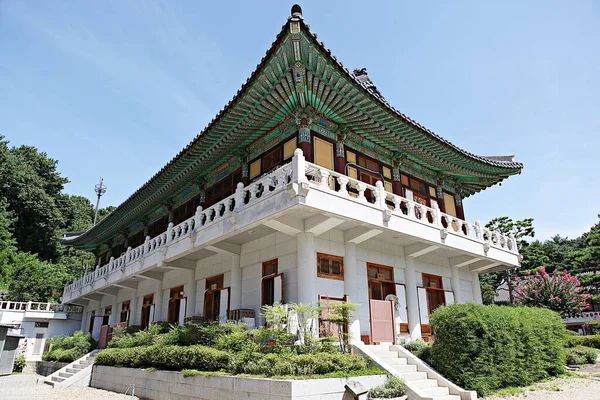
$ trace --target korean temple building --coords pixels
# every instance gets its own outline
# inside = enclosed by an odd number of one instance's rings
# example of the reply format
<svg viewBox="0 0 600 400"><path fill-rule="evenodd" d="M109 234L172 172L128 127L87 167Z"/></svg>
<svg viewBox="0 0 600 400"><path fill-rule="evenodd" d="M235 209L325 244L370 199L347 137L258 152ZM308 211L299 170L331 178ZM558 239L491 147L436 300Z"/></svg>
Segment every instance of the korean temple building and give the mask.
<svg viewBox="0 0 600 400"><path fill-rule="evenodd" d="M510 156L479 156L459 148L398 111L383 97L364 69L348 70L306 25L300 7L296 6L264 57L236 95L186 147L102 221L84 233L64 236L63 243L95 253L96 267L64 288L63 302L84 306L82 329L98 337L103 326L130 325L144 328L155 322L183 323L188 317L216 320L252 318L259 326L261 305L277 302L313 303L348 300L360 305L350 328L353 340L373 343L394 341L399 336L414 338L430 336L429 316L436 307L455 302L482 302L478 274L517 267L520 258L514 238L485 228L480 222L466 222L463 199L521 172L523 166Z"/></svg>

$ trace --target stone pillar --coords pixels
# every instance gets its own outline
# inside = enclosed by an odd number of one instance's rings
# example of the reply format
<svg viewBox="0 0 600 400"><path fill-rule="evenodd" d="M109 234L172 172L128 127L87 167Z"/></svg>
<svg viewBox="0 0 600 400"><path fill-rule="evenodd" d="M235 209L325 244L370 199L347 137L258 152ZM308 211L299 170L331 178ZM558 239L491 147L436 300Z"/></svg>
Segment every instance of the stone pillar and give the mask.
<svg viewBox="0 0 600 400"><path fill-rule="evenodd" d="M344 293L348 296L350 301L358 305L358 269L356 255L356 243L345 242L344 270ZM356 315L351 320L349 329L350 337L350 344L359 343L360 345L361 341L360 337L361 335L360 323Z"/></svg>
<svg viewBox="0 0 600 400"><path fill-rule="evenodd" d="M89 317L88 308L87 306L83 306L82 315L82 320L80 330L85 333L87 332L87 328L89 327Z"/></svg>
<svg viewBox="0 0 600 400"><path fill-rule="evenodd" d="M451 270L451 283L454 294L455 303L461 304L464 303L461 292L460 287L460 272L458 267L452 265Z"/></svg>
<svg viewBox="0 0 600 400"><path fill-rule="evenodd" d="M155 322L162 321L162 311L163 297L162 284L159 282L157 285L157 289L154 296L154 316L151 316L151 322Z"/></svg>
<svg viewBox="0 0 600 400"><path fill-rule="evenodd" d="M129 318L128 325L139 325L139 320L137 311L138 307L138 301L137 292L134 288L131 292L132 294L130 302L129 313Z"/></svg>
<svg viewBox="0 0 600 400"><path fill-rule="evenodd" d="M240 256L236 254L231 254L231 272L230 295L230 310L234 310L241 309L242 297L242 270L240 266Z"/></svg>
<svg viewBox="0 0 600 400"><path fill-rule="evenodd" d="M162 292L162 313L161 315L162 317L160 321L167 321L168 319L168 312L170 296L170 289L164 289Z"/></svg>
<svg viewBox="0 0 600 400"><path fill-rule="evenodd" d="M310 129L310 125L311 121L306 115L302 115L302 117L295 122L298 124L298 146L303 152L305 159L309 162L313 162L313 147Z"/></svg>
<svg viewBox="0 0 600 400"><path fill-rule="evenodd" d="M307 304L310 303L316 304L318 300L315 288L315 284L317 271L316 262L316 254L314 248L314 235L311 233L302 232L297 235L297 264L298 286L298 302Z"/></svg>
<svg viewBox="0 0 600 400"><path fill-rule="evenodd" d="M421 332L419 308L418 300L417 287L415 265L415 261L414 257L406 257L406 262L405 277L407 309L410 338L413 340L420 339L422 336Z"/></svg>
<svg viewBox="0 0 600 400"><path fill-rule="evenodd" d="M130 325L141 325L141 313L144 299L143 296L138 296L140 297L136 297L136 307L137 308L133 309L133 299L132 302L132 314L133 322L130 322ZM151 315L150 318L152 317Z"/></svg>
<svg viewBox="0 0 600 400"><path fill-rule="evenodd" d="M480 288L479 274L476 270L471 272L472 278L472 283L473 301L479 304L483 303L482 299L481 286Z"/></svg>
<svg viewBox="0 0 600 400"><path fill-rule="evenodd" d="M120 314L120 309L118 309L117 296L111 296L111 314L109 317L109 325L112 326L117 322L118 322L118 317Z"/></svg>
<svg viewBox="0 0 600 400"><path fill-rule="evenodd" d="M190 272L190 278L187 284L184 285L184 295L186 298L186 307L185 316L187 317L196 316L196 307L197 285L197 281L195 278L195 269Z"/></svg>

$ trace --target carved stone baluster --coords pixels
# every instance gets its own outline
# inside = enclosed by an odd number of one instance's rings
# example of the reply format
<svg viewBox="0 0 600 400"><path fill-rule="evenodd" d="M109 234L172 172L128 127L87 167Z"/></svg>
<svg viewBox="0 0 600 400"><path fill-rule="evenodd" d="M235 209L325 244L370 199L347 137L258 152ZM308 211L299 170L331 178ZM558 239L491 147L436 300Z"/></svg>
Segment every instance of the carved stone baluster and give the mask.
<svg viewBox="0 0 600 400"><path fill-rule="evenodd" d="M415 205L413 202L409 201L406 202L407 210L407 215L409 218L413 218L416 219L415 210Z"/></svg>
<svg viewBox="0 0 600 400"><path fill-rule="evenodd" d="M363 182L358 182L357 187L358 185L358 199L363 202L366 202L367 200L365 196L366 184L362 183Z"/></svg>
<svg viewBox="0 0 600 400"><path fill-rule="evenodd" d="M375 204L382 210L387 210L386 197L386 193L382 181L378 180L376 183L375 196Z"/></svg>
<svg viewBox="0 0 600 400"><path fill-rule="evenodd" d="M349 178L344 175L340 175L337 177L337 181L340 187L338 193L346 197L348 196L347 184L348 186Z"/></svg>
<svg viewBox="0 0 600 400"><path fill-rule="evenodd" d="M392 199L392 201L394 205L394 211L398 213L400 213L400 207L401 201L399 197L397 196L393 196Z"/></svg>
<svg viewBox="0 0 600 400"><path fill-rule="evenodd" d="M483 240L482 228L481 223L480 221L476 221L474 225L475 227L475 238L478 240Z"/></svg>
<svg viewBox="0 0 600 400"><path fill-rule="evenodd" d="M329 183L330 172L328 170L324 169L320 169L320 182L319 186L324 189L327 190L331 189L330 188Z"/></svg>
<svg viewBox="0 0 600 400"><path fill-rule="evenodd" d="M235 193L235 206L234 210L238 210L239 209L243 206L244 194L244 185L242 182L238 182Z"/></svg>

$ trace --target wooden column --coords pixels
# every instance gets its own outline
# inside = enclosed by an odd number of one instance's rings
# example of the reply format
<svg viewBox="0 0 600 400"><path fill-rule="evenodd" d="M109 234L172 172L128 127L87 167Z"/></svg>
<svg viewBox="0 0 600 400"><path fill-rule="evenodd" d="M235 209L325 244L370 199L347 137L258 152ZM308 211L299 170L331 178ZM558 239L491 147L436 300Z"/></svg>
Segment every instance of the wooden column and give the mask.
<svg viewBox="0 0 600 400"><path fill-rule="evenodd" d="M443 179L439 178L436 181L436 193L437 201L440 211L445 213L446 212L443 193Z"/></svg>
<svg viewBox="0 0 600 400"><path fill-rule="evenodd" d="M299 129L298 130L298 146L303 152L303 154L307 162L313 162L313 146L311 138L310 125L311 120L307 118L304 114L301 119L297 121Z"/></svg>
<svg viewBox="0 0 600 400"><path fill-rule="evenodd" d="M393 161L392 170L392 179L393 177L392 185L392 189L394 194L401 196L403 196L401 178L400 165L401 167L401 159L396 157Z"/></svg>
<svg viewBox="0 0 600 400"><path fill-rule="evenodd" d="M455 196L454 196L456 212L457 214L457 218L464 220L465 220L464 210L462 200L462 194L461 189L459 185L457 185L455 189Z"/></svg>
<svg viewBox="0 0 600 400"><path fill-rule="evenodd" d="M345 167L346 167L345 146L343 138L338 138L338 141L336 142L334 167L335 171L341 174L346 174Z"/></svg>
<svg viewBox="0 0 600 400"><path fill-rule="evenodd" d="M247 153L245 153L240 156L241 164L241 176L244 187L248 185L250 180L249 179L249 170L248 157ZM237 181L233 183L237 184Z"/></svg>

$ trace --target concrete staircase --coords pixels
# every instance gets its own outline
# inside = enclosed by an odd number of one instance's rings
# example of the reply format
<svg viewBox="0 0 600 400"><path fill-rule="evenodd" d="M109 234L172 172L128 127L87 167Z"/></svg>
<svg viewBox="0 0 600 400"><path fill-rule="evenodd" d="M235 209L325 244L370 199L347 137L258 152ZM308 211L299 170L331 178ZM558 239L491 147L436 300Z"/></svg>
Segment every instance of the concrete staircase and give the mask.
<svg viewBox="0 0 600 400"><path fill-rule="evenodd" d="M56 388L64 388L72 386L89 386L89 382L95 357L99 350L95 350L48 376L42 382Z"/></svg>
<svg viewBox="0 0 600 400"><path fill-rule="evenodd" d="M436 371L401 346L386 344L388 345L359 345L355 346L356 349L372 359L375 363L392 375L402 378L405 382L407 386L407 390L408 400L476 400L477 396L475 392L471 391L467 391L457 386L442 376Z"/></svg>

